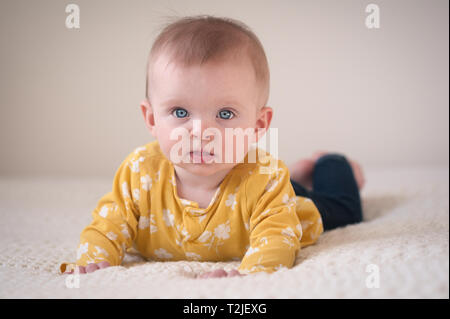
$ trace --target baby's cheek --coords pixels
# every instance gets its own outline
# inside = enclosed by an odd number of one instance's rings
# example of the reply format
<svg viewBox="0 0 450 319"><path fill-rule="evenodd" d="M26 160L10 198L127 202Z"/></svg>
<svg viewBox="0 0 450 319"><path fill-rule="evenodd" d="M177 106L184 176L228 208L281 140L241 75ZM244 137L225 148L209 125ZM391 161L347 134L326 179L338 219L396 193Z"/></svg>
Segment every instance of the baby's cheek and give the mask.
<svg viewBox="0 0 450 319"><path fill-rule="evenodd" d="M250 136L246 134L242 134L241 132L235 132L235 134L231 136L226 136L224 139L222 152L227 155L227 159L231 159L234 163L238 163L243 160L248 152L250 143L249 141L251 140Z"/></svg>

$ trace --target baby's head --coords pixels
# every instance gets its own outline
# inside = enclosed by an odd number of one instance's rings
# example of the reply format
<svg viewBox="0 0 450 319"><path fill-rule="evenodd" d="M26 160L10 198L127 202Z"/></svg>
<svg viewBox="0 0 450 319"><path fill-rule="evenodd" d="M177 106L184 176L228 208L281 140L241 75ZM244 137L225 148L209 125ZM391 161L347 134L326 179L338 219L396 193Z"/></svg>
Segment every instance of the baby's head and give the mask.
<svg viewBox="0 0 450 319"><path fill-rule="evenodd" d="M206 16L184 17L166 26L156 39L150 52L147 68L146 99L140 104L147 127L151 133L158 141L162 151L174 164L200 175L210 175L222 170L229 170L243 159L248 152L250 144L255 142L269 126L272 118L272 109L266 105L269 95L270 76L267 59L260 41L247 26L236 20ZM235 136L226 135L226 128L248 130L241 141ZM180 149L184 142L187 148ZM180 132L187 132L181 138Z"/></svg>

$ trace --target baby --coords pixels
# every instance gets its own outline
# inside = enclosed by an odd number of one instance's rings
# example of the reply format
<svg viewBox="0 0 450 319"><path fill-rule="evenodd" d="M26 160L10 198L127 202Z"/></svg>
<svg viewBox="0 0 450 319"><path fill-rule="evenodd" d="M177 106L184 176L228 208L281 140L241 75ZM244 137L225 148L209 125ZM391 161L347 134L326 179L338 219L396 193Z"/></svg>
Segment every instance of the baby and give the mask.
<svg viewBox="0 0 450 319"><path fill-rule="evenodd" d="M62 273L73 273L76 266L81 274L110 266L120 265L126 252L135 249L145 258L164 261L188 260L197 261L216 261L241 260L239 268L229 272L221 269L198 275L202 278L243 275L262 271L270 273L282 268L293 267L298 249L315 243L323 231L363 220L358 190L364 182L362 171L358 164L341 155L318 152L311 158L294 163L289 172L285 164L259 148L252 148L270 126L273 110L266 105L269 95L269 71L267 59L260 41L248 27L236 20L206 16L184 17L166 26L156 39L150 52L147 69L146 98L140 105L147 128L156 140L137 148L126 157L115 174L112 191L101 198L92 214L94 220L82 231L76 263L63 263L60 268ZM240 140L227 132L241 130L247 130Z"/></svg>

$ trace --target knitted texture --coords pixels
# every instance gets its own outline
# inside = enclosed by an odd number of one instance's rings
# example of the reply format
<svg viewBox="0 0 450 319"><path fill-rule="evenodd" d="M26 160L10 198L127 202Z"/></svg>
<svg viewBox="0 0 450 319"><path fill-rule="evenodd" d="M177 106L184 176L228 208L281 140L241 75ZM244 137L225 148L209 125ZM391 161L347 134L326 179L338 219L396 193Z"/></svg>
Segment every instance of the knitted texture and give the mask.
<svg viewBox="0 0 450 319"><path fill-rule="evenodd" d="M197 274L219 268L236 269L240 263L236 261L212 263L187 261L171 262L146 261L136 254L128 254L121 266L111 267L88 274L79 275L78 279L59 274L58 265L64 261L74 261L81 230L91 221L91 213L100 197L111 189L112 181L107 179L39 178L0 178L0 298L265 298L449 298L449 173L448 168L380 169L366 170L367 184L362 192L364 222L323 233L317 243L300 251L294 267L271 274L260 273L241 277L206 279L195 279Z"/></svg>

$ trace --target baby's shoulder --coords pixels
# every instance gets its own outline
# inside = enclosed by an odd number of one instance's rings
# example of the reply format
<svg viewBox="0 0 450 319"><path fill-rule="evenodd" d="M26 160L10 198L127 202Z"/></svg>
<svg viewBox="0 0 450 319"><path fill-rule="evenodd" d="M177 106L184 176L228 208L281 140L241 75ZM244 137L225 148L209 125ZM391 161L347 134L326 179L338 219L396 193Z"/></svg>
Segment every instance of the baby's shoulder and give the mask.
<svg viewBox="0 0 450 319"><path fill-rule="evenodd" d="M129 169L133 173L139 173L142 175L148 174L152 175L157 174L162 170L166 170L169 169L169 164L167 159L162 152L159 146L158 141L154 141L149 143L136 147L132 152L128 154L124 161L124 163Z"/></svg>
<svg viewBox="0 0 450 319"><path fill-rule="evenodd" d="M238 170L239 174L241 177L241 182L245 183L247 187L253 190L258 189L264 189L268 183L269 183L275 178L277 178L289 176L288 168L282 160L275 157L266 151L259 149L259 155L247 154L245 162L239 165Z"/></svg>
<svg viewBox="0 0 450 319"><path fill-rule="evenodd" d="M157 158L164 157L164 155L161 150L159 144L157 140L145 144L137 147L127 156L132 157L136 157L141 158L139 157L150 158Z"/></svg>

